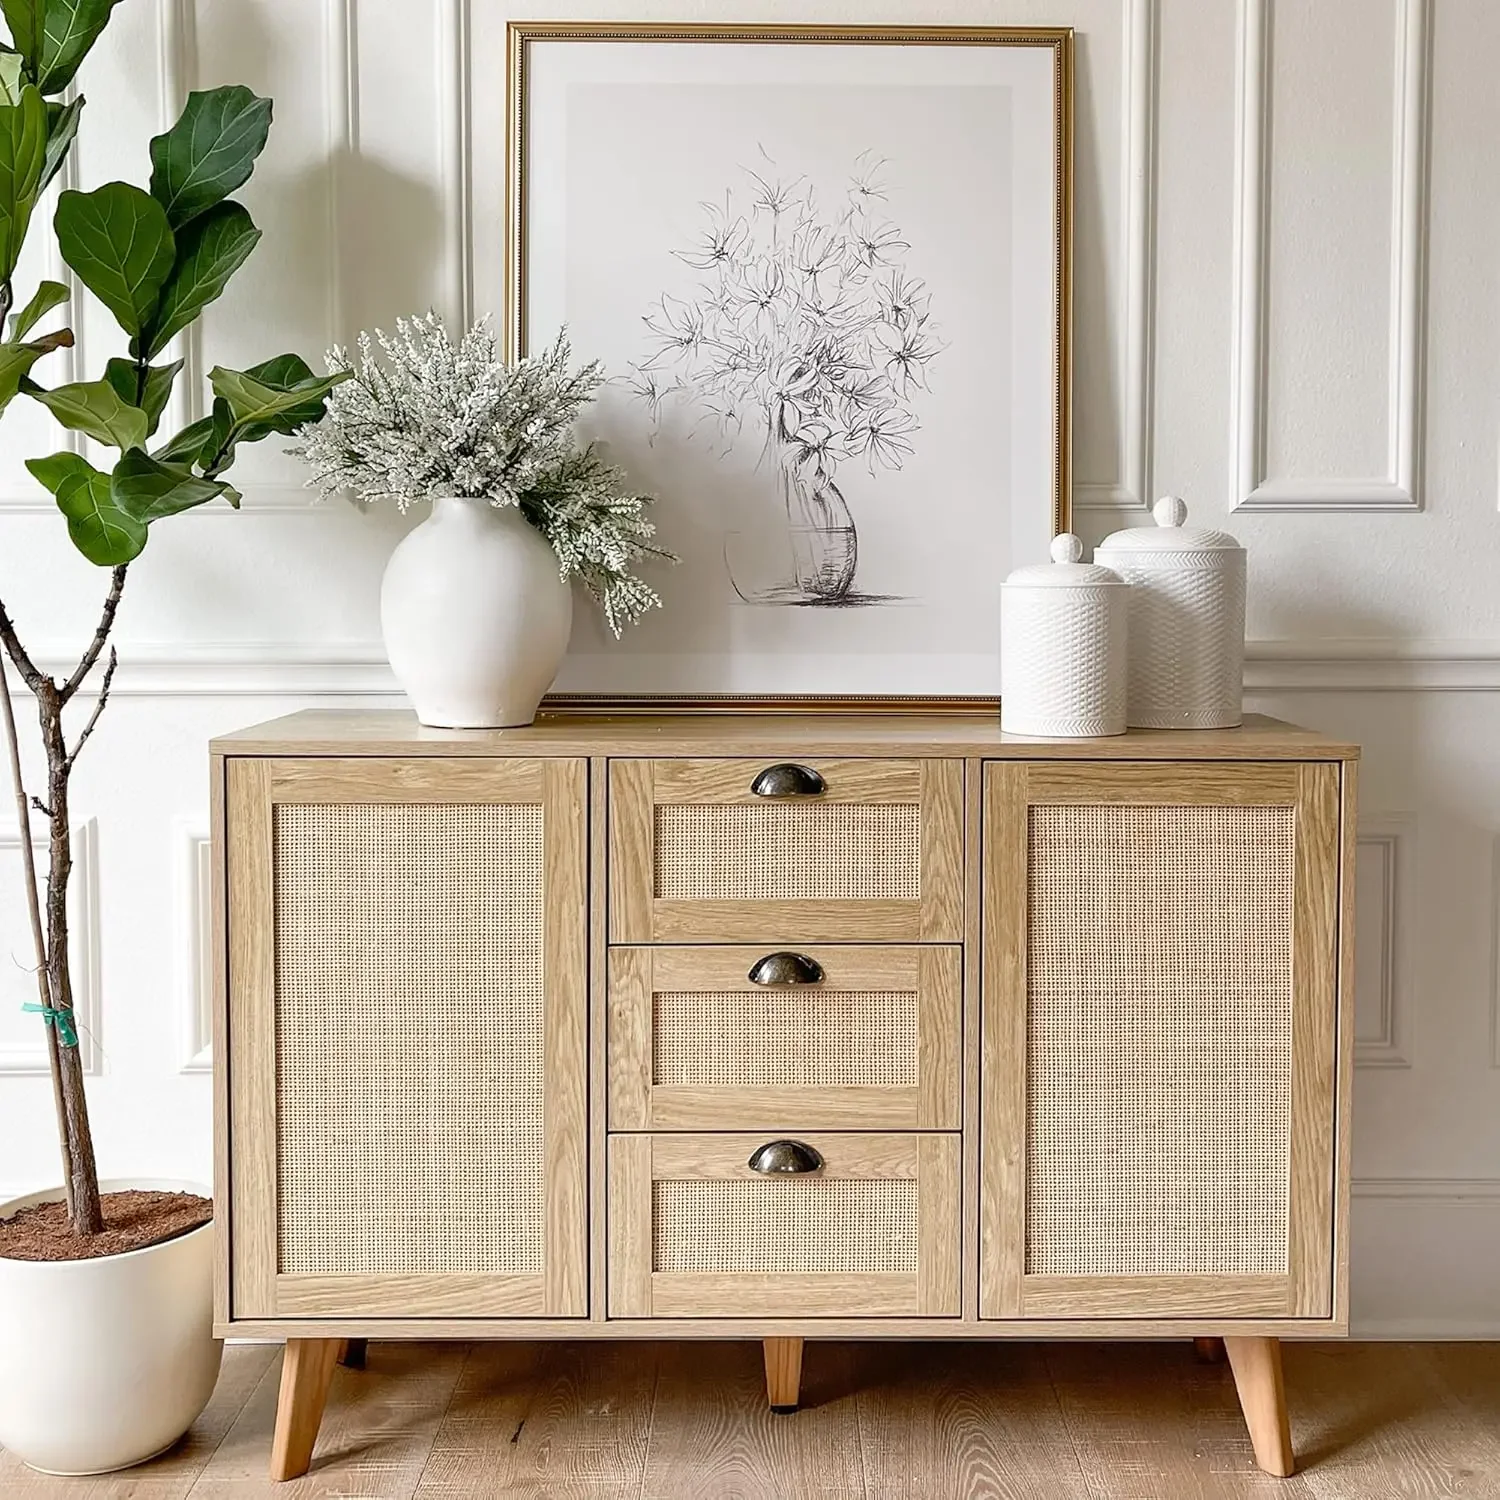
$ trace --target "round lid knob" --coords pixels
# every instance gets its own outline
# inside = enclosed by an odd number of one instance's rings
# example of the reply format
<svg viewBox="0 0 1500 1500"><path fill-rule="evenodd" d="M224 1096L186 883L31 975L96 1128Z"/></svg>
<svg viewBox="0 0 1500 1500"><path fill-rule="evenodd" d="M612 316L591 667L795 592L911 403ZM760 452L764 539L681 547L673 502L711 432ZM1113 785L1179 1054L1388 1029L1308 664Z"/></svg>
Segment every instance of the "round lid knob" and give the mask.
<svg viewBox="0 0 1500 1500"><path fill-rule="evenodd" d="M1050 562L1023 567L1010 574L1002 587L1041 587L1051 589L1103 584L1123 586L1123 582L1116 573L1103 566L1083 562L1084 545L1079 537L1070 532L1054 536L1049 545Z"/></svg>
<svg viewBox="0 0 1500 1500"><path fill-rule="evenodd" d="M1243 552L1239 542L1231 535L1220 530L1186 525L1187 507L1182 498L1170 494L1157 500L1152 507L1153 524L1124 529L1110 534L1096 549L1096 559L1108 566L1120 561L1123 554L1134 553L1166 554L1170 553Z"/></svg>
<svg viewBox="0 0 1500 1500"><path fill-rule="evenodd" d="M1183 499L1177 496L1163 496L1155 502L1152 513L1157 525L1161 527L1181 527L1186 522L1187 508Z"/></svg>

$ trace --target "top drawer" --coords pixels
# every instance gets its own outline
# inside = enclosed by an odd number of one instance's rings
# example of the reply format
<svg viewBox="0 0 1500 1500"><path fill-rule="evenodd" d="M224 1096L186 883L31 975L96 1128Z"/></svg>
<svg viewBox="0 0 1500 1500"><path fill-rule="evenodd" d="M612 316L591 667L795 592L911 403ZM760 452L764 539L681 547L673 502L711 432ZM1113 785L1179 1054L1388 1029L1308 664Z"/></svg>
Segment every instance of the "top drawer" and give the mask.
<svg viewBox="0 0 1500 1500"><path fill-rule="evenodd" d="M695 942L951 942L961 940L963 872L963 764L956 760L612 760L610 767L609 932L612 943Z"/></svg>

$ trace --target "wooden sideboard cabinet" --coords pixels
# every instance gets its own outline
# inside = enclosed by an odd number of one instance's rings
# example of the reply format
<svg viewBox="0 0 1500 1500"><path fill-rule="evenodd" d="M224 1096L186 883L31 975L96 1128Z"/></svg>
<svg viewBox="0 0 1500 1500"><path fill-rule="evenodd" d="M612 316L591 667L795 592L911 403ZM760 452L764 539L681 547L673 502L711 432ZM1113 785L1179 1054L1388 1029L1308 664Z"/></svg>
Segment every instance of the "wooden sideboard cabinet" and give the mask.
<svg viewBox="0 0 1500 1500"><path fill-rule="evenodd" d="M988 717L912 713L547 716L528 729L484 733L423 730L404 714L308 712L222 738L212 746L216 909L217 1332L288 1340L272 1468L282 1479L307 1470L334 1361L369 1338L741 1337L763 1341L771 1404L793 1409L806 1338L1183 1338L1229 1358L1262 1468L1293 1469L1278 1340L1346 1332L1355 748L1264 718L1237 730L1051 742L1003 735Z"/></svg>

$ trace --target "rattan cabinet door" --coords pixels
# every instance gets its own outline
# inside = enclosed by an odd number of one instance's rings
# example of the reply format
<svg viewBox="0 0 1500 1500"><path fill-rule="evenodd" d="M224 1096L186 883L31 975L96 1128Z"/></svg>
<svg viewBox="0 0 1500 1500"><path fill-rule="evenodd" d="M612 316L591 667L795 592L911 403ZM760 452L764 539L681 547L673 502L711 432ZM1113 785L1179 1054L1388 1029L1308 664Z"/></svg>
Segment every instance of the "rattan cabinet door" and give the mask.
<svg viewBox="0 0 1500 1500"><path fill-rule="evenodd" d="M1224 1316L1323 1319L1332 1317L1339 798L1337 764L995 764L985 767L983 841L981 1315L996 1318Z"/></svg>
<svg viewBox="0 0 1500 1500"><path fill-rule="evenodd" d="M814 1171L757 1173L749 1162L775 1138L771 1134L613 1135L608 1146L609 1226L608 1304L610 1318L874 1317L903 1316L955 1317L959 1314L960 1138L957 1134L797 1134L794 1145L818 1163Z"/></svg>
<svg viewBox="0 0 1500 1500"><path fill-rule="evenodd" d="M611 1130L796 1128L958 1130L961 1125L960 1086L962 950L955 946L829 946L813 944L789 952L757 947L615 947L609 953L609 1099Z"/></svg>
<svg viewBox="0 0 1500 1500"><path fill-rule="evenodd" d="M959 942L962 936L963 766L958 760L618 760L610 765L610 940L615 943Z"/></svg>
<svg viewBox="0 0 1500 1500"><path fill-rule="evenodd" d="M226 766L228 918L231 1313L237 1318L586 1315L586 761L503 759L230 759Z"/></svg>

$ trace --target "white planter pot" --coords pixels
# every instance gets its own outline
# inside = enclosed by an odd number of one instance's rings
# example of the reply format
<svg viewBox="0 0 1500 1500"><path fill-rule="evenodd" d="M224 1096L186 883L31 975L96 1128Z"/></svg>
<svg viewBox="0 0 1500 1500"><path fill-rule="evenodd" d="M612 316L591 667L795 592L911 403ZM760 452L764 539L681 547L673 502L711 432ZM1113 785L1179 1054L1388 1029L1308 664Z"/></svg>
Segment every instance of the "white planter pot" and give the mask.
<svg viewBox="0 0 1500 1500"><path fill-rule="evenodd" d="M212 1336L213 1223L156 1246L93 1260L34 1262L0 1258L0 1443L33 1468L49 1473L71 1475L108 1472L142 1462L176 1443L206 1406L219 1373L223 1345ZM206 1192L200 1186L181 1182L131 1180L102 1182L101 1191L152 1190ZM62 1200L60 1188L0 1203L0 1218L37 1203Z"/></svg>
<svg viewBox="0 0 1500 1500"><path fill-rule="evenodd" d="M541 698L554 679L567 648L572 622L572 590L560 580L557 558L548 541L513 507L496 507L482 500L440 496L433 501L431 516L403 539L390 559L382 584L381 620L389 662L424 725L454 728L494 728L530 724Z"/></svg>

